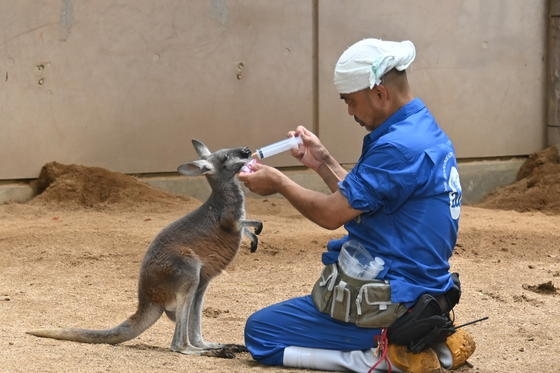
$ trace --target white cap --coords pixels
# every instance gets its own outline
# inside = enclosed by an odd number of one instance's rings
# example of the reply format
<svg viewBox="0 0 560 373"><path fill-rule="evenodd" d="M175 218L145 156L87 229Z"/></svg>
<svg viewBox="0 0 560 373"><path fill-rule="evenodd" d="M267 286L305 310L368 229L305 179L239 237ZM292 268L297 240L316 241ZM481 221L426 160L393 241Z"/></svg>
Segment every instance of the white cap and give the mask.
<svg viewBox="0 0 560 373"><path fill-rule="evenodd" d="M334 84L337 90L341 94L352 93L369 87L370 89L381 83L382 76L395 67L399 71L405 70L412 63L415 58L415 47L413 43L407 40L402 42L386 41L370 38L364 39L350 46L340 57L336 64L334 72Z"/></svg>

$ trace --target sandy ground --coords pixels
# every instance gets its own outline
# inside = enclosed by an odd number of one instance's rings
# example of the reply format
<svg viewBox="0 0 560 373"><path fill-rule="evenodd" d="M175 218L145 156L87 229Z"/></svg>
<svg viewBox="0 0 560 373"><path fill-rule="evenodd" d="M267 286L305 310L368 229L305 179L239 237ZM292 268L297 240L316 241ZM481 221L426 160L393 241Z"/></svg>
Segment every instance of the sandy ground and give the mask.
<svg viewBox="0 0 560 373"><path fill-rule="evenodd" d="M246 352L232 359L180 355L169 350L174 324L164 317L139 337L119 345L92 345L37 338L24 333L29 329L70 326L101 328L116 326L136 309L136 285L138 269L146 247L160 229L197 206L201 202L191 199L168 197L152 190L156 197L131 200L89 199L85 192L67 184L64 199L37 198L29 203L0 205L0 372L287 372L286 368L268 368L256 364ZM463 297L455 312L458 324L486 316L489 320L467 327L477 342L477 350L469 360L473 367L460 368L460 372L558 372L560 368L560 314L558 288L560 284L560 215L554 211L517 211L464 206L458 243L451 268L460 273L463 285ZM328 239L344 235L344 230L328 231L313 225L303 218L281 198L247 198L248 217L263 220L264 226L257 252L251 254L245 241L233 263L211 283L204 306L203 333L207 340L226 343L243 343L243 323L251 313L265 305L308 293L321 269L320 256ZM114 189L111 195L120 195Z"/></svg>

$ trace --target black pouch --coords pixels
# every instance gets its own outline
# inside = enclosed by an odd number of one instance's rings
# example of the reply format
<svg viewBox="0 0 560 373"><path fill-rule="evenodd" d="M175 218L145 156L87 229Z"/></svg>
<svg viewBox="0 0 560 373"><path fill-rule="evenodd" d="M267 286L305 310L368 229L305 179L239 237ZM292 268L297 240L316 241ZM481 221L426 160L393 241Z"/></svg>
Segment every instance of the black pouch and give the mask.
<svg viewBox="0 0 560 373"><path fill-rule="evenodd" d="M416 303L406 314L395 321L388 329L387 335L390 343L401 345L406 345L411 352L420 352L432 344L445 341L447 337L455 332L455 328L452 321L449 316L449 312L459 301L461 294L459 275L455 272L452 276L454 283L453 288L444 295L448 309L442 310L439 302L432 295L426 294L422 295Z"/></svg>
<svg viewBox="0 0 560 373"><path fill-rule="evenodd" d="M448 312L452 310L455 305L459 303L461 295L461 286L459 276L459 274L455 272L451 275L453 282L453 287L444 295L448 305L448 310L443 310L447 312Z"/></svg>

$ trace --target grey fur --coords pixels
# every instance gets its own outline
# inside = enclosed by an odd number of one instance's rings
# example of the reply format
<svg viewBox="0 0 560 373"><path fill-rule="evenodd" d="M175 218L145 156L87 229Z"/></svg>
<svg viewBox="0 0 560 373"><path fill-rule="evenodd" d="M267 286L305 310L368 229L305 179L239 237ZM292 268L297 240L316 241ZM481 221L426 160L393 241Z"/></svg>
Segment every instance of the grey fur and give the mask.
<svg viewBox="0 0 560 373"><path fill-rule="evenodd" d="M186 354L205 354L209 351L233 346L205 342L202 337L200 321L204 294L211 279L221 273L234 258L239 248L243 233L251 240L251 251L255 252L258 242L257 236L262 229L261 221L245 220L244 194L235 175L250 158L252 152L246 147L223 149L211 153L203 143L193 139L192 143L200 159L179 166L178 170L182 175L193 176L205 175L212 189L210 197L198 208L164 228L152 241L144 257L139 276L137 311L118 326L105 330L93 330L73 328L37 330L26 332L35 336L89 343L117 344L135 338L154 324L164 311L176 324L170 350Z"/></svg>

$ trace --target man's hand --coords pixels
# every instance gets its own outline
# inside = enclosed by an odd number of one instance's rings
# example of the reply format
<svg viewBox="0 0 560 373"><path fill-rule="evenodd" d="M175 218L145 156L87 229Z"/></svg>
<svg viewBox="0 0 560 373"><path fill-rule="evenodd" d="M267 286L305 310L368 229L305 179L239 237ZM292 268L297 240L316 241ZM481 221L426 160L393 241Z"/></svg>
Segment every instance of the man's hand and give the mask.
<svg viewBox="0 0 560 373"><path fill-rule="evenodd" d="M257 194L264 196L273 194L278 192L285 177L280 171L275 168L256 162L251 167L251 172L241 172L238 176L239 180L245 184L248 189Z"/></svg>
<svg viewBox="0 0 560 373"><path fill-rule="evenodd" d="M290 131L289 136L300 136L303 142L297 149L292 150L292 155L300 161L304 165L316 171L330 159L330 154L316 135L303 126L299 125L295 131Z"/></svg>

